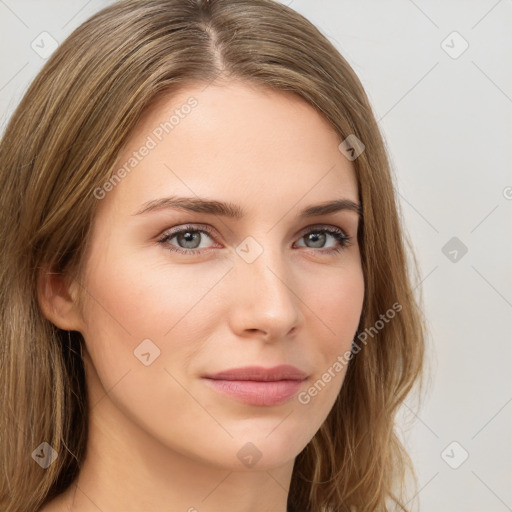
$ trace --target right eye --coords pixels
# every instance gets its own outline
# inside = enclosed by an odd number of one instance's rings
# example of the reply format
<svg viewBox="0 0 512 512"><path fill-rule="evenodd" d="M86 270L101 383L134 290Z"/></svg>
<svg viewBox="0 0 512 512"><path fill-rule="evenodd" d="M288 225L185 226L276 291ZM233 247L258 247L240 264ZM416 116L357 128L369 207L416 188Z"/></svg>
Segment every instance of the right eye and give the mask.
<svg viewBox="0 0 512 512"><path fill-rule="evenodd" d="M205 236L211 239L212 236L210 230L206 229L206 226L200 229L196 227L187 225L179 229L174 230L165 234L158 242L164 245L165 248L174 252L189 254L197 254L202 253L202 250L208 247L201 247L201 244ZM170 242L176 238L177 245Z"/></svg>

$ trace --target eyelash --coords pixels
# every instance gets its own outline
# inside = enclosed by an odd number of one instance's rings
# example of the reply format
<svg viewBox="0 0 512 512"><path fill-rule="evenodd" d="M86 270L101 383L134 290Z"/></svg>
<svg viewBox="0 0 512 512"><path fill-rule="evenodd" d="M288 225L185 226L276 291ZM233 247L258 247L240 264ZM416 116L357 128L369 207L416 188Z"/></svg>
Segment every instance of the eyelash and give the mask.
<svg viewBox="0 0 512 512"><path fill-rule="evenodd" d="M316 233L328 233L338 241L339 245L333 248L322 249L306 248L317 252L332 254L338 253L351 245L351 239L342 229L332 226L314 226L305 228L309 230L303 232L299 239L304 238L307 234ZM200 229L191 225L186 225L184 227L166 234L157 241L164 246L166 250L186 255L191 254L198 255L210 249L193 249L179 248L167 243L181 233L190 232L197 232L205 234L213 239L213 235L212 231L208 226L204 226Z"/></svg>

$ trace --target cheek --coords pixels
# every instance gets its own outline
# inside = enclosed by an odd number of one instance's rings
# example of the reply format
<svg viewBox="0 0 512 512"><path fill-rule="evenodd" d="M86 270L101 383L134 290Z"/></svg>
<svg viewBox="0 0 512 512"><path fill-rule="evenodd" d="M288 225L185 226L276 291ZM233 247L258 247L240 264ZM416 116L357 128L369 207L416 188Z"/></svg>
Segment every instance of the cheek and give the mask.
<svg viewBox="0 0 512 512"><path fill-rule="evenodd" d="M315 315L316 319L312 323L320 324L324 351L331 353L350 345L358 326L362 309L364 297L364 279L361 266L355 264L337 270L329 269L323 273L313 276L304 283L303 296L307 298L306 305Z"/></svg>
<svg viewBox="0 0 512 512"><path fill-rule="evenodd" d="M325 418L332 407L342 386L350 360L348 358L361 316L364 298L364 278L361 266L358 262L335 270L331 269L315 281L309 279L307 293L308 305L315 313L310 322L311 336L315 341L314 352L311 357L316 361L314 378L310 380L310 385L298 399L300 404L318 417Z"/></svg>
<svg viewBox="0 0 512 512"><path fill-rule="evenodd" d="M107 405L100 397L107 391L110 399L122 413L149 432L158 431L170 444L182 436L189 422L205 423L204 411L192 399L182 385L188 386L185 370L204 340L219 316L214 310L220 303L211 299L208 293L226 272L225 267L207 271L185 265L150 264L124 257L122 265L96 265L87 278L88 299L85 310L87 325L84 335L96 378L92 379L94 391L92 402ZM176 415L176 410L182 411L183 415ZM207 428L215 428L214 421ZM209 315L202 314L207 308Z"/></svg>
<svg viewBox="0 0 512 512"><path fill-rule="evenodd" d="M164 261L149 263L147 259L121 257L116 258L109 254L109 260L96 265L87 277L86 286L88 292L85 310L86 327L84 337L96 371L104 389L109 389L130 371L129 381L136 379L140 372L145 372L139 385L141 389L146 385L154 389L164 389L171 379L165 369L174 374L183 362L193 359L221 315L219 310L223 307L223 303L212 299L211 291L229 268L225 264L212 267L194 265L171 265ZM121 264L111 264L117 261Z"/></svg>
<svg viewBox="0 0 512 512"><path fill-rule="evenodd" d="M120 265L105 264L97 267L88 279L87 284L88 291L93 300L89 301L88 324L90 328L94 328L94 324L106 323L102 330L111 329L124 333L123 337L129 336L132 342L146 338L162 339L178 326L215 286L230 267L226 265L211 266L170 264L160 257L156 263L147 259L119 257Z"/></svg>

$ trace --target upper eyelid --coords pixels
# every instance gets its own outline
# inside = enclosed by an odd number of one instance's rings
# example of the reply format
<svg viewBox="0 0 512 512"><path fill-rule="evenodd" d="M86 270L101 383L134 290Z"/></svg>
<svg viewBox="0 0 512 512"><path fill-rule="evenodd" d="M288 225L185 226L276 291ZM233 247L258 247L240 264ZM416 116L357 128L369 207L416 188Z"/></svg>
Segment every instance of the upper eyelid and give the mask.
<svg viewBox="0 0 512 512"><path fill-rule="evenodd" d="M173 237L182 232L187 230L200 232L205 233L213 238L214 233L213 229L200 224L197 225L193 224L184 224L177 227L169 229L163 232L159 237L159 239L167 238L169 237ZM194 229L188 229L188 225L189 226Z"/></svg>

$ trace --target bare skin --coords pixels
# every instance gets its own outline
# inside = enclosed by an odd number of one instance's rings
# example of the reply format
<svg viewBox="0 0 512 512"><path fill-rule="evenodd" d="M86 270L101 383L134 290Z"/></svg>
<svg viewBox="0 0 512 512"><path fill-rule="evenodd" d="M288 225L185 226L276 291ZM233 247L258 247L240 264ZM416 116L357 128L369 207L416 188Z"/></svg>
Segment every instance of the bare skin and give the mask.
<svg viewBox="0 0 512 512"><path fill-rule="evenodd" d="M343 383L346 368L336 374L307 404L299 402L297 394L277 405L253 405L224 394L208 385L203 375L231 368L256 365L268 368L283 364L293 365L307 374L298 391L305 393L351 345L362 311L364 282L357 239L358 213L347 209L308 218L298 217L303 208L343 198L358 203L357 181L352 163L337 149L341 139L319 113L296 96L232 81L216 85L189 86L161 100L143 117L118 161L120 168L156 128L193 95L198 104L98 203L85 275L67 285L55 275L41 279L40 302L45 315L59 328L81 331L86 343L85 361L91 411L87 455L77 481L41 510L45 512L130 512L134 511L157 512L285 512L294 461L324 422ZM246 211L239 219L169 208L137 214L148 201L171 196L198 197L233 203ZM163 239L174 227L211 228L207 234L196 231ZM340 228L351 240L344 248L337 238L323 228ZM144 351L147 366L134 354L145 339ZM86 295L83 310L74 299L81 290ZM175 252L189 248L190 254Z"/></svg>

